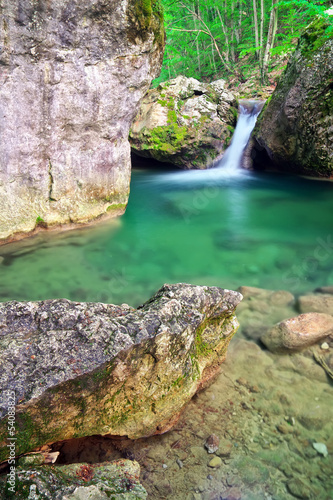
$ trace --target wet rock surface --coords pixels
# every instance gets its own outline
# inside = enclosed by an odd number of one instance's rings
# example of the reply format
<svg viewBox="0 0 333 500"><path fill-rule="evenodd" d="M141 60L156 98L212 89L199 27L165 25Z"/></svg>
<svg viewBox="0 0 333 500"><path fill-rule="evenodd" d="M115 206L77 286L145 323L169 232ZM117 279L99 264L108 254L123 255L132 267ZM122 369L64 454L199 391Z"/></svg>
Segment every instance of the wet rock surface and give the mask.
<svg viewBox="0 0 333 500"><path fill-rule="evenodd" d="M276 325L262 336L261 340L271 352L278 351L299 350L317 343L320 341L329 337L333 340L333 316L327 314L313 313L307 313L283 321Z"/></svg>
<svg viewBox="0 0 333 500"><path fill-rule="evenodd" d="M234 311L242 297L240 293L213 287L204 287L179 284L164 286L146 303L136 310L126 305L119 306L97 303L76 303L65 300L52 300L41 302L12 302L0 304L0 347L1 355L0 374L2 394L1 405L1 459L7 459L8 451L5 446L8 432L8 407L15 398L16 412L16 454L24 453L43 444L71 438L97 434L125 435L134 438L165 432L176 423L184 407L197 391L216 375L225 356L227 347L238 326Z"/></svg>
<svg viewBox="0 0 333 500"><path fill-rule="evenodd" d="M179 76L174 79L159 85L157 89L150 90L144 98L139 111L131 126L130 135L130 140L132 151L139 156L173 164L183 169L203 169L211 167L222 155L230 141L236 123L237 113L237 105L234 95L224 89L224 80L218 80L209 84L202 83L195 79Z"/></svg>
<svg viewBox="0 0 333 500"><path fill-rule="evenodd" d="M100 442L94 448L101 455L113 452L116 459L119 454L136 459L142 467L142 483L151 499L188 500L236 499L241 500L292 500L296 498L328 500L332 497L333 443L332 438L333 426L333 386L324 370L315 360L313 354L321 351L320 344L290 355L272 353L265 349L249 326L253 327L252 318L257 326L268 330L275 322L297 315L294 299L288 291L275 292L261 289L240 288L246 296L236 311L241 324L240 330L229 346L228 357L223 366L222 372L210 387L196 395L189 404L174 429L164 435L141 439L134 441L127 439ZM66 461L66 453L73 458L68 449L74 445L58 443L53 449L60 451L60 459ZM206 443L213 433L220 442L213 454L208 453ZM83 439L80 445L81 453L88 453L93 438L89 438L84 448ZM283 304L277 305L271 300L272 296L284 297ZM314 446L318 442L327 448L327 456L322 455L324 447L320 445L318 453ZM333 351L333 342L329 342L328 357ZM221 460L214 460L215 468L209 465L214 457ZM265 311L262 304L265 300L266 306ZM254 338L248 337L251 331Z"/></svg>
<svg viewBox="0 0 333 500"><path fill-rule="evenodd" d="M333 177L333 92L332 83L333 61L333 40L329 21L322 17L317 17L306 29L300 39L297 47L271 98L267 104L258 120L254 133L254 147L252 154L255 166L259 168L273 167L279 170L292 171L320 177Z"/></svg>
<svg viewBox="0 0 333 500"><path fill-rule="evenodd" d="M17 233L26 233L33 229L66 223L86 222L102 214L123 212L128 199L130 176L130 148L128 140L129 127L138 109L139 102L148 89L152 79L158 75L162 61L164 46L164 31L162 10L159 1L122 0L106 2L98 0L33 1L10 0L1 3L0 21L2 27L0 37L1 50L0 103L1 124L0 145L0 240Z"/></svg>
<svg viewBox="0 0 333 500"><path fill-rule="evenodd" d="M27 469L20 466L16 472L16 483L13 490L17 493L12 495L12 491L4 476L0 478L0 500L6 500L10 498L28 498L32 500L44 499L55 500L106 500L112 498L116 500L143 500L147 499L147 493L139 481L140 467L138 463L133 461L121 459L112 463L90 464L86 463L53 467L46 466Z"/></svg>

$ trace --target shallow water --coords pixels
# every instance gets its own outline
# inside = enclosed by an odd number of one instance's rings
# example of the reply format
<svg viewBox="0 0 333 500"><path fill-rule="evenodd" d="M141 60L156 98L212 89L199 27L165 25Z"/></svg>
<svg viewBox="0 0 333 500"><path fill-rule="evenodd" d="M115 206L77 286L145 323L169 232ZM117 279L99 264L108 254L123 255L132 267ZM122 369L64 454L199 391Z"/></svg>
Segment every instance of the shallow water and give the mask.
<svg viewBox="0 0 333 500"><path fill-rule="evenodd" d="M136 306L149 298L163 283L186 282L234 289L241 285L257 286L270 289L286 289L296 294L321 286L333 284L333 183L275 174L253 173L239 170L232 175L221 168L207 171L169 171L147 170L133 172L130 199L126 213L119 219L97 224L88 228L60 233L46 233L0 248L0 300L33 300L62 297L82 301L125 302Z"/></svg>

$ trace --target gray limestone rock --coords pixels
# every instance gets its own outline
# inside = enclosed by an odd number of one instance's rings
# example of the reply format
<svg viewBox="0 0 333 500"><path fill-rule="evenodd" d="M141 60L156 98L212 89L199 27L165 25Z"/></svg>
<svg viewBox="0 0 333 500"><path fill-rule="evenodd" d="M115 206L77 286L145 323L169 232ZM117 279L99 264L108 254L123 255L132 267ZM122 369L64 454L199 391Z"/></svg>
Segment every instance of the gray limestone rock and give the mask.
<svg viewBox="0 0 333 500"><path fill-rule="evenodd" d="M0 383L1 387L0 422L0 461L7 458L9 451L6 446L10 414L15 413L16 454L27 452L41 445L72 438L98 434L122 435L136 438L166 432L178 419L181 411L197 390L205 385L219 370L219 366L225 358L227 347L238 326L234 311L242 297L239 293L214 287L180 284L163 286L147 303L135 310L126 305L120 306L98 303L79 303L66 300L49 300L41 302L10 302L0 304Z"/></svg>
<svg viewBox="0 0 333 500"><path fill-rule="evenodd" d="M85 222L108 212L117 214L124 210L128 198L130 175L130 148L128 140L129 127L153 78L158 75L163 57L164 39L163 16L159 0L144 3L138 0L58 0L50 2L43 0L0 0L0 7L0 68L0 240L17 233L26 233L38 226L44 227L72 222L76 223Z"/></svg>

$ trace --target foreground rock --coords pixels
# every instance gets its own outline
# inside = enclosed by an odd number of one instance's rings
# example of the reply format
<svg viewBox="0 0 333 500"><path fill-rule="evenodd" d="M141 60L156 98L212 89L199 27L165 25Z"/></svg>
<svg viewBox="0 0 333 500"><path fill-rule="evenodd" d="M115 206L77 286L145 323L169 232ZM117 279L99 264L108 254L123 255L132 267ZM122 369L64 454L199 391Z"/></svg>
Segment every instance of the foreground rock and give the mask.
<svg viewBox="0 0 333 500"><path fill-rule="evenodd" d="M318 16L309 26L301 37L297 47L268 104L264 109L258 120L254 133L255 143L252 155L256 166L261 168L274 167L281 170L292 171L320 177L333 177L333 88L332 84L333 62L333 35L329 28L330 22Z"/></svg>
<svg viewBox="0 0 333 500"><path fill-rule="evenodd" d="M174 164L178 167L185 169L203 169L211 167L221 156L229 143L236 123L237 113L235 96L224 89L224 80L219 80L208 84L200 83L197 79L180 76L149 91L143 100L139 111L132 125L130 132L130 141L133 152L140 156Z"/></svg>
<svg viewBox="0 0 333 500"><path fill-rule="evenodd" d="M43 444L95 434L127 435L132 439L166 432L177 420L182 410L198 389L205 385L219 370L219 366L225 358L227 346L238 326L234 311L242 297L239 293L218 288L179 284L164 286L146 303L137 310L125 306L117 306L98 303L76 303L65 300L52 300L41 302L11 302L0 304L0 378L2 393L0 412L0 461L8 458L9 450L6 446L8 437L9 407L12 414L15 402L16 437L15 454L27 452Z"/></svg>
<svg viewBox="0 0 333 500"><path fill-rule="evenodd" d="M106 500L112 498L116 500L146 500L147 492L139 482L140 468L139 463L126 460L120 460L114 463L92 464L77 464L54 467L45 466L30 468L20 467L16 468L15 486L11 486L7 476L0 477L0 500L6 500L10 498L26 498L33 499L46 498L50 500Z"/></svg>
<svg viewBox="0 0 333 500"><path fill-rule="evenodd" d="M271 352L291 350L298 350L312 345L333 334L333 318L331 315L318 313L307 313L283 321L276 325L262 336L261 340Z"/></svg>
<svg viewBox="0 0 333 500"><path fill-rule="evenodd" d="M1 123L0 146L0 240L19 232L29 232L37 226L44 227L57 224L85 222L102 214L123 211L128 199L130 175L130 148L128 140L129 127L138 109L139 102L149 87L151 80L158 75L163 57L164 39L163 17L159 1L123 0L116 2L105 2L101 0L27 1L14 0L1 3L0 21L2 28L0 35L1 49L0 61L1 67L0 103Z"/></svg>

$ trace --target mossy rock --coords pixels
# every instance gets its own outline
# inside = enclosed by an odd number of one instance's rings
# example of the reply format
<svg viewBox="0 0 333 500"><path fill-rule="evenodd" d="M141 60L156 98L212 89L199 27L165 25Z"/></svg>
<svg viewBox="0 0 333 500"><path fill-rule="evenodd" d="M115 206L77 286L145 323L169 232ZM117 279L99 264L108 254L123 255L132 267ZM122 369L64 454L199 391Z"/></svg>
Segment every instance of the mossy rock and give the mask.
<svg viewBox="0 0 333 500"><path fill-rule="evenodd" d="M159 87L148 92L142 103L141 108L132 125L129 136L132 150L137 155L173 164L184 169L204 169L213 166L216 161L222 157L223 153L230 141L237 114L236 108L237 104L233 95L224 90L222 81L212 82L212 84L204 84L192 78L179 77L159 85Z"/></svg>
<svg viewBox="0 0 333 500"><path fill-rule="evenodd" d="M139 463L126 460L119 460L113 463L91 464L84 463L61 466L44 466L25 468L17 467L15 471L15 481L9 482L6 475L0 477L0 500L18 499L22 500L34 498L53 500L79 500L83 498L87 498L102 500L146 500L147 492L139 482L140 468Z"/></svg>
<svg viewBox="0 0 333 500"><path fill-rule="evenodd" d="M145 304L136 310L128 306L72 302L67 300L54 300L39 302L12 302L0 304L0 316L2 324L0 367L2 374L2 398L0 402L0 461L11 457L8 442L8 409L15 405L15 456L26 453L45 444L92 435L116 435L137 438L163 433L176 423L182 410L199 388L214 376L225 358L228 344L239 326L233 311L242 297L239 293L214 287L203 287L184 284L164 286Z"/></svg>
<svg viewBox="0 0 333 500"><path fill-rule="evenodd" d="M333 39L332 20L333 16L327 17L317 17L306 29L300 38L298 45L287 66L273 94L266 104L257 122L254 132L254 166L260 168L270 168L320 177L333 177L333 77Z"/></svg>

